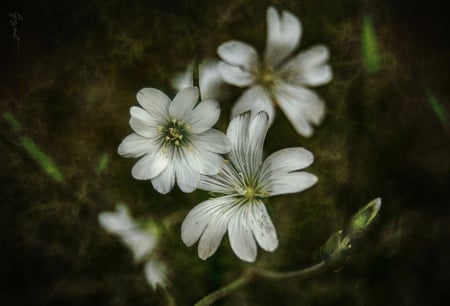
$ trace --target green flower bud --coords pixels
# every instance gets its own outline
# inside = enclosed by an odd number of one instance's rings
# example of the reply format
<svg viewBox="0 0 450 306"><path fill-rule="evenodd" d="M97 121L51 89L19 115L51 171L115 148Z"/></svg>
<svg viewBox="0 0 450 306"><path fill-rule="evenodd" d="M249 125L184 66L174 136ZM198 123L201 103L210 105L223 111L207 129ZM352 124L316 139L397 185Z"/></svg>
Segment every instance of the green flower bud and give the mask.
<svg viewBox="0 0 450 306"><path fill-rule="evenodd" d="M358 211L353 217L350 223L349 234L352 236L358 236L363 234L373 222L378 214L381 207L381 198L376 198L369 203L363 208Z"/></svg>

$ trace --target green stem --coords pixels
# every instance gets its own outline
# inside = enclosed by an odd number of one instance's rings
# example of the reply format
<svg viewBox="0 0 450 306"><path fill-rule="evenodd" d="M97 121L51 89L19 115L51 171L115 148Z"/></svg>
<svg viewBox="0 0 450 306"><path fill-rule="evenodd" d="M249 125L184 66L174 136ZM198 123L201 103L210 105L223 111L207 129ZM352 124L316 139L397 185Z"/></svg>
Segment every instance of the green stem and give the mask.
<svg viewBox="0 0 450 306"><path fill-rule="evenodd" d="M241 276L222 288L206 296L196 303L195 306L203 306L210 305L216 301L220 299L225 297L230 294L234 291L246 285L251 281L257 277L271 279L283 279L293 277L303 278L303 279L312 277L326 270L328 267L322 260L322 262L307 268L300 270L295 271L283 272L273 271L255 268L251 268L245 271Z"/></svg>
<svg viewBox="0 0 450 306"><path fill-rule="evenodd" d="M244 286L251 281L254 276L251 270L246 270L241 276L227 285L216 291L206 296L196 303L194 306L203 306L210 305L216 301L228 295L234 291Z"/></svg>
<svg viewBox="0 0 450 306"><path fill-rule="evenodd" d="M202 99L201 98L200 86L199 81L199 62L197 58L194 60L193 69L193 86L198 88L199 92L199 103Z"/></svg>

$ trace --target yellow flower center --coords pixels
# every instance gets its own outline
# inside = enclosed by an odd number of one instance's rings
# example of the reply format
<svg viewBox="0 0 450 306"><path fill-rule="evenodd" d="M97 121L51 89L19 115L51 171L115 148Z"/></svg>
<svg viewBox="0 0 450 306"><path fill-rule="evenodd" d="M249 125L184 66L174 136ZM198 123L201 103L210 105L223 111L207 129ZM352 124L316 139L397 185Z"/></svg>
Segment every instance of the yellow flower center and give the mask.
<svg viewBox="0 0 450 306"><path fill-rule="evenodd" d="M182 120L172 119L169 124L165 127L160 128L160 130L163 134L163 149L170 145L174 145L178 147L187 142L186 136L188 136L188 132L191 127L183 122Z"/></svg>
<svg viewBox="0 0 450 306"><path fill-rule="evenodd" d="M245 192L244 197L250 200L252 200L255 196L255 189L253 187L247 186Z"/></svg>

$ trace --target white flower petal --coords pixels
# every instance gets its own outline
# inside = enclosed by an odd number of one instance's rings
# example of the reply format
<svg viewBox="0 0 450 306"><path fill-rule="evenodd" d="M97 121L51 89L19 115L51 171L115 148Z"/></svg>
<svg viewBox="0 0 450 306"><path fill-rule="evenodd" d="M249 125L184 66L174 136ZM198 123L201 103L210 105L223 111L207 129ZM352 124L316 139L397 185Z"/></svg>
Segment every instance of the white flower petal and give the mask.
<svg viewBox="0 0 450 306"><path fill-rule="evenodd" d="M312 135L313 131L311 124L319 125L325 113L325 105L321 99L312 91L300 86L295 86L283 83L277 87L277 92L275 93L278 104L286 116L299 134L305 137L309 137Z"/></svg>
<svg viewBox="0 0 450 306"><path fill-rule="evenodd" d="M160 90L152 88L145 88L140 90L137 94L137 100L140 105L144 108L155 121L161 121L163 122L169 120L168 115L168 111L170 103L170 100L168 96Z"/></svg>
<svg viewBox="0 0 450 306"><path fill-rule="evenodd" d="M156 146L154 145L153 141L134 133L132 133L123 139L121 143L118 148L118 153L125 157L139 157L151 151L155 150Z"/></svg>
<svg viewBox="0 0 450 306"><path fill-rule="evenodd" d="M196 106L187 120L187 122L190 126L190 132L195 133L200 133L204 132L208 130L216 123L219 118L220 114L220 106L216 100L203 100Z"/></svg>
<svg viewBox="0 0 450 306"><path fill-rule="evenodd" d="M163 150L158 149L148 154L143 157L133 166L132 171L132 175L135 179L142 180L146 180L151 179L159 175L166 167L169 161L168 156L161 151Z"/></svg>
<svg viewBox="0 0 450 306"><path fill-rule="evenodd" d="M267 211L265 205L259 201L251 204L250 222L249 223L254 236L258 243L264 250L269 251L274 251L278 246L278 240L275 228Z"/></svg>
<svg viewBox="0 0 450 306"><path fill-rule="evenodd" d="M273 122L275 115L275 109L269 95L263 87L259 85L254 85L245 91L234 105L231 112L231 119L247 111L251 111L252 114L255 114L261 111L265 111L269 116L270 124Z"/></svg>
<svg viewBox="0 0 450 306"><path fill-rule="evenodd" d="M287 173L299 170L304 168L312 164L314 159L313 154L309 151L303 148L297 147L293 148L287 148L277 151L273 153L268 157L267 157L262 166L262 170L265 175L280 173Z"/></svg>
<svg viewBox="0 0 450 306"><path fill-rule="evenodd" d="M302 73L296 76L292 81L293 83L304 84L311 86L319 86L327 83L331 81L332 77L332 71L330 65L325 65L316 67L306 70Z"/></svg>
<svg viewBox="0 0 450 306"><path fill-rule="evenodd" d="M209 200L203 202L194 207L188 214L184 220L181 227L181 237L183 242L188 246L192 246L200 237L204 231L208 223L214 224L213 220L212 215L218 215L225 214L229 209L229 207L235 205L235 199L228 197L222 197Z"/></svg>
<svg viewBox="0 0 450 306"><path fill-rule="evenodd" d="M329 58L329 53L328 48L322 45L319 45L302 52L294 58L286 63L280 70L281 72L288 76L289 82L297 84L303 84L311 86L319 86L328 83L332 78L332 71L330 66L326 64Z"/></svg>
<svg viewBox="0 0 450 306"><path fill-rule="evenodd" d="M269 7L267 10L267 38L265 56L265 60L273 66L277 65L290 55L294 49L298 46L301 36L301 24L299 19L288 11L283 11L281 18L275 8Z"/></svg>
<svg viewBox="0 0 450 306"><path fill-rule="evenodd" d="M240 207L240 208L229 221L228 230L229 239L231 247L236 255L242 260L249 262L254 262L256 258L257 252L257 248L256 243L251 230L248 223L249 221L249 215L248 206L244 205Z"/></svg>
<svg viewBox="0 0 450 306"><path fill-rule="evenodd" d="M217 211L210 216L210 220L200 238L198 246L198 254L201 259L205 260L214 254L218 248L222 240L222 239L228 228L228 223L231 216L232 218L233 212L237 209L236 206L231 208L224 213L221 211Z"/></svg>
<svg viewBox="0 0 450 306"><path fill-rule="evenodd" d="M199 183L198 188L202 190L209 191L222 194L235 194L236 191L234 190L235 186L239 186L240 182L238 175L234 169L230 167L229 163L224 163L222 168L218 175L211 176L205 175L201 175Z"/></svg>
<svg viewBox="0 0 450 306"><path fill-rule="evenodd" d="M326 46L322 45L317 45L299 53L297 56L284 65L283 69L289 67L296 70L300 72L305 69L307 70L312 67L323 66L328 60L330 55L329 50Z"/></svg>
<svg viewBox="0 0 450 306"><path fill-rule="evenodd" d="M250 121L251 116L250 112L246 112L232 119L227 129L227 135L229 138L232 145L232 149L228 154L229 159L235 167L237 171L245 176L248 172L247 165L247 157L251 154L249 145L248 140L248 128Z"/></svg>
<svg viewBox="0 0 450 306"><path fill-rule="evenodd" d="M248 141L249 149L249 154L248 158L249 162L249 166L251 166L251 172L256 173L260 166L263 155L263 148L264 142L269 126L269 122L268 113L262 111L255 114L251 120L249 127L248 133L249 137Z"/></svg>
<svg viewBox="0 0 450 306"><path fill-rule="evenodd" d="M102 228L106 230L109 233L113 234L117 234L123 231L130 230L135 226L133 221L129 215L127 207L119 204L116 208L116 212L103 212L98 215L98 220Z"/></svg>
<svg viewBox="0 0 450 306"><path fill-rule="evenodd" d="M172 190L175 183L175 171L173 167L173 162L169 162L166 167L158 176L154 177L151 181L153 188L162 194L166 194Z"/></svg>
<svg viewBox="0 0 450 306"><path fill-rule="evenodd" d="M130 230L125 232L120 235L124 243L131 251L133 254L135 262L139 262L152 252L157 242L156 237L149 233L143 230L139 230L137 223L134 230Z"/></svg>
<svg viewBox="0 0 450 306"><path fill-rule="evenodd" d="M219 131L215 129L210 129L198 135L190 135L190 138L194 146L198 148L203 150L205 149L216 153L225 154L231 150L231 143L229 139L226 135Z"/></svg>
<svg viewBox="0 0 450 306"><path fill-rule="evenodd" d="M157 129L158 124L160 124L163 122L158 122L153 119L145 110L139 107L134 107L134 106L130 108L130 113L131 117L129 123L133 130L138 134L144 137L149 138L154 138L158 137L160 133Z"/></svg>
<svg viewBox="0 0 450 306"><path fill-rule="evenodd" d="M128 247L134 256L134 260L138 262L151 253L156 245L157 239L153 234L145 230L139 228L139 225L130 216L127 207L123 205L118 205L115 212L103 212L99 214L98 219L101 226L108 232L119 237L124 245Z"/></svg>
<svg viewBox="0 0 450 306"><path fill-rule="evenodd" d="M243 87L248 86L253 83L255 79L253 75L247 71L243 70L238 66L234 66L221 61L217 64L217 69L220 75L225 82L236 86Z"/></svg>
<svg viewBox="0 0 450 306"><path fill-rule="evenodd" d="M223 43L218 47L217 51L219 55L223 60L229 64L234 65L239 67L243 70L250 72L257 67L258 61L259 61L257 52L253 47L243 42L234 40Z"/></svg>
<svg viewBox="0 0 450 306"><path fill-rule="evenodd" d="M276 174L271 177L269 188L268 187L270 196L285 194L296 193L300 192L314 185L318 181L317 177L309 173L305 172L291 172L293 173Z"/></svg>
<svg viewBox="0 0 450 306"><path fill-rule="evenodd" d="M176 95L174 99L170 105L169 110L170 117L173 119L182 120L184 121L189 116L198 100L199 96L199 92L197 87L189 87L182 90Z"/></svg>
<svg viewBox="0 0 450 306"><path fill-rule="evenodd" d="M149 283L153 290L156 290L157 285L158 286L165 287L167 284L167 269L166 265L158 260L154 259L151 259L146 262L144 269L144 273L147 281Z"/></svg>
<svg viewBox="0 0 450 306"><path fill-rule="evenodd" d="M188 193L194 191L197 187L200 177L199 169L200 167L200 163L196 155L192 151L180 149L177 153L179 153L174 162L174 166L175 170L177 183L179 187L183 192Z"/></svg>
<svg viewBox="0 0 450 306"><path fill-rule="evenodd" d="M216 68L217 61L209 59L206 59L199 64L199 82L201 95L202 99L213 99L217 97L219 93L220 87L223 82ZM188 66L186 71L177 75L171 82L172 86L179 91L187 87L193 87L193 66L192 64Z"/></svg>
<svg viewBox="0 0 450 306"><path fill-rule="evenodd" d="M218 154L211 152L207 150L196 150L196 154L197 154L200 161L200 166L199 170L201 174L206 175L214 175L218 174L222 167L223 163L224 162L222 157Z"/></svg>

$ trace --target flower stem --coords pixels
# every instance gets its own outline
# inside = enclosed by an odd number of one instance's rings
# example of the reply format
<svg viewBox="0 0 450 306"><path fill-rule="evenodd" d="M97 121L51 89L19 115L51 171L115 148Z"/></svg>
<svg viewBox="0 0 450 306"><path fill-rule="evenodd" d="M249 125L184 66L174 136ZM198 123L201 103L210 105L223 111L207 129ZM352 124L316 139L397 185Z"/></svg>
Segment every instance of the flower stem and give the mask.
<svg viewBox="0 0 450 306"><path fill-rule="evenodd" d="M197 58L195 58L193 66L193 86L198 88L199 92L199 103L202 99L201 96L199 80L199 62Z"/></svg>
<svg viewBox="0 0 450 306"><path fill-rule="evenodd" d="M216 301L220 299L225 297L230 294L234 291L246 285L251 281L258 277L260 278L275 279L283 279L293 277L305 278L309 278L318 274L326 270L329 267L322 260L322 262L307 268L295 271L282 272L266 270L257 268L251 268L247 270L239 277L227 285L212 293L206 296L196 303L195 306L203 306L210 305Z"/></svg>

